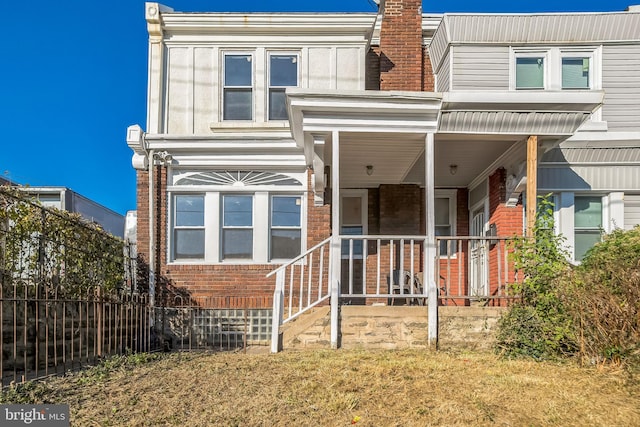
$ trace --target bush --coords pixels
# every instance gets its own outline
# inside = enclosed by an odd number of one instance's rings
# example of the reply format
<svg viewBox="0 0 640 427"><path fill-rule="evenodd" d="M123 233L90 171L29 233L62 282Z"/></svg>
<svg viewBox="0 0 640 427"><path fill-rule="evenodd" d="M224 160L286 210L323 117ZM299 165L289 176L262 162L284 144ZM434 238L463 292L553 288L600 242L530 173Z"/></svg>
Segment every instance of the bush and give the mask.
<svg viewBox="0 0 640 427"><path fill-rule="evenodd" d="M562 249L564 238L555 234L553 220L553 205L547 197L540 197L535 225L532 238L521 237L515 240L513 255L516 268L524 274L523 283L513 285L513 291L521 297L500 320L497 338L497 347L502 354L512 357L530 357L541 360L551 359L576 353L576 344L571 325L571 316L567 314L559 293L558 282L569 272L568 254Z"/></svg>
<svg viewBox="0 0 640 427"><path fill-rule="evenodd" d="M602 242L594 246L586 255L581 265L569 276L564 279L562 297L563 303L571 314L582 360L590 363L597 362L610 362L640 365L640 225L629 231L616 230L605 237Z"/></svg>

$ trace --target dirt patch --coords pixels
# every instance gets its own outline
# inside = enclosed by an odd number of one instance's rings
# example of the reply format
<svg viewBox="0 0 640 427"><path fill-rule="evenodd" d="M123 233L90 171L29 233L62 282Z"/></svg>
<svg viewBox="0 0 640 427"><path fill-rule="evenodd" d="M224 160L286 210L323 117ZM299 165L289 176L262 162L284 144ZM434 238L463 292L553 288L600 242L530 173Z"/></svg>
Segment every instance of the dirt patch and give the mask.
<svg viewBox="0 0 640 427"><path fill-rule="evenodd" d="M352 425L365 426L547 426L623 426L640 425L640 384L631 380L628 372L613 368L582 368L574 365L502 360L489 353L458 354L412 350L394 351L375 351L340 350L326 351L285 352L276 355L227 353L199 354L171 354L152 362L133 367L121 366L99 376L82 374L48 380L44 391L38 394L34 401L70 404L72 426L159 426L163 425L218 426Z"/></svg>

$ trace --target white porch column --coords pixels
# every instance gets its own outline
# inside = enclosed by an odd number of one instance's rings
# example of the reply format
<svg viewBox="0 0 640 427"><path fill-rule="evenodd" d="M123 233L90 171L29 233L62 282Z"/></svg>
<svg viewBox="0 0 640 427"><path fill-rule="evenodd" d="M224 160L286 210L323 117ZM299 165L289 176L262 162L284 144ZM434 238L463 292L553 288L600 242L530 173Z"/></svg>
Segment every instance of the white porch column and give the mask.
<svg viewBox="0 0 640 427"><path fill-rule="evenodd" d="M332 131L332 138L331 184L332 193L331 206L332 239L331 242L331 281L330 308L331 318L330 335L331 349L338 349L339 325L339 305L341 262L341 246L339 237L340 233L340 207L339 180L340 164L339 131Z"/></svg>
<svg viewBox="0 0 640 427"><path fill-rule="evenodd" d="M434 175L434 133L428 133L425 142L425 208L426 240L424 262L424 276L426 281L428 301L428 339L429 345L437 345L438 337L438 292L437 283L435 279L435 261L436 253L434 197L435 190Z"/></svg>

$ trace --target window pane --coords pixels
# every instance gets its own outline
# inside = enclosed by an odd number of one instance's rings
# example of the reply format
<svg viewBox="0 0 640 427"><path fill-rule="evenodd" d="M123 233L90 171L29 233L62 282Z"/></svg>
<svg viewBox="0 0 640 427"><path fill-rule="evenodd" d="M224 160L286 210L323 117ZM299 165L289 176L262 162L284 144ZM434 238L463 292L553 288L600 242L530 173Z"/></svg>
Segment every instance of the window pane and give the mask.
<svg viewBox="0 0 640 427"><path fill-rule="evenodd" d="M194 230L184 229L175 229L174 232L175 240L174 244L175 252L175 258L204 258L204 242L205 234L203 229Z"/></svg>
<svg viewBox="0 0 640 427"><path fill-rule="evenodd" d="M272 218L271 216L272 226L279 226L300 227L300 220L301 202L300 197L273 197L272 200Z"/></svg>
<svg viewBox="0 0 640 427"><path fill-rule="evenodd" d="M589 58L579 57L581 58L562 58L562 88L565 89L577 88L582 89L589 89Z"/></svg>
<svg viewBox="0 0 640 427"><path fill-rule="evenodd" d="M251 259L252 255L253 241L252 237L253 233L251 229L225 229L223 232L222 253L223 259L229 258L244 259Z"/></svg>
<svg viewBox="0 0 640 427"><path fill-rule="evenodd" d="M175 226L204 226L204 197L200 195L180 195L175 197L176 210Z"/></svg>
<svg viewBox="0 0 640 427"><path fill-rule="evenodd" d="M270 86L297 86L297 55L271 55L270 60Z"/></svg>
<svg viewBox="0 0 640 427"><path fill-rule="evenodd" d="M540 57L521 57L516 59L516 88L522 89L525 88L537 88L541 89L544 88L544 58Z"/></svg>
<svg viewBox="0 0 640 427"><path fill-rule="evenodd" d="M301 234L300 230L294 230L272 229L271 232L271 259L290 259L294 258L300 254L301 244Z"/></svg>
<svg viewBox="0 0 640 427"><path fill-rule="evenodd" d="M251 89L224 89L224 108L223 106L224 113L223 120L252 120L252 110L251 106L252 102L252 93Z"/></svg>
<svg viewBox="0 0 640 427"><path fill-rule="evenodd" d="M575 221L574 226L577 228L595 228L600 229L602 226L602 199L599 197L575 197Z"/></svg>
<svg viewBox="0 0 640 427"><path fill-rule="evenodd" d="M440 225L450 225L449 204L449 198L435 198L435 224Z"/></svg>
<svg viewBox="0 0 640 427"><path fill-rule="evenodd" d="M601 235L600 231L592 230L575 230L575 259L580 262L584 257L588 250L601 240Z"/></svg>
<svg viewBox="0 0 640 427"><path fill-rule="evenodd" d="M251 55L225 55L225 79L224 86L239 86L252 87L252 70Z"/></svg>
<svg viewBox="0 0 640 427"><path fill-rule="evenodd" d="M270 89L269 94L269 120L284 120L288 119L288 116L286 106L286 102L285 89Z"/></svg>
<svg viewBox="0 0 640 427"><path fill-rule="evenodd" d="M224 216L223 224L225 227L230 226L239 226L252 227L252 204L253 200L252 196L223 196L223 218Z"/></svg>

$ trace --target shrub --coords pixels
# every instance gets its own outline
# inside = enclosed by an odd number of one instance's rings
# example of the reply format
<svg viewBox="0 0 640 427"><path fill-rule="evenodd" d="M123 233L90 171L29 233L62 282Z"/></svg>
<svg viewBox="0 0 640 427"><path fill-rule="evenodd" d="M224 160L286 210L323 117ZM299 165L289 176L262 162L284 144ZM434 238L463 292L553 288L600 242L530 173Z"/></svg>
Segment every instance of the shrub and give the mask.
<svg viewBox="0 0 640 427"><path fill-rule="evenodd" d="M500 352L509 357L532 357L539 360L550 359L576 353L576 344L571 324L572 318L566 311L559 293L558 284L561 278L567 274L570 268L566 251L562 249L564 238L555 234L553 220L553 205L546 196L540 198L532 238L520 237L515 240L513 255L516 268L524 274L523 283L513 285L513 291L521 297L500 320L497 337L497 347Z"/></svg>
<svg viewBox="0 0 640 427"><path fill-rule="evenodd" d="M640 366L640 225L633 229L628 231L617 230L605 236L602 242L594 246L586 255L581 265L563 281L562 301L572 316L575 334L578 339L581 358L586 362L623 362Z"/></svg>

